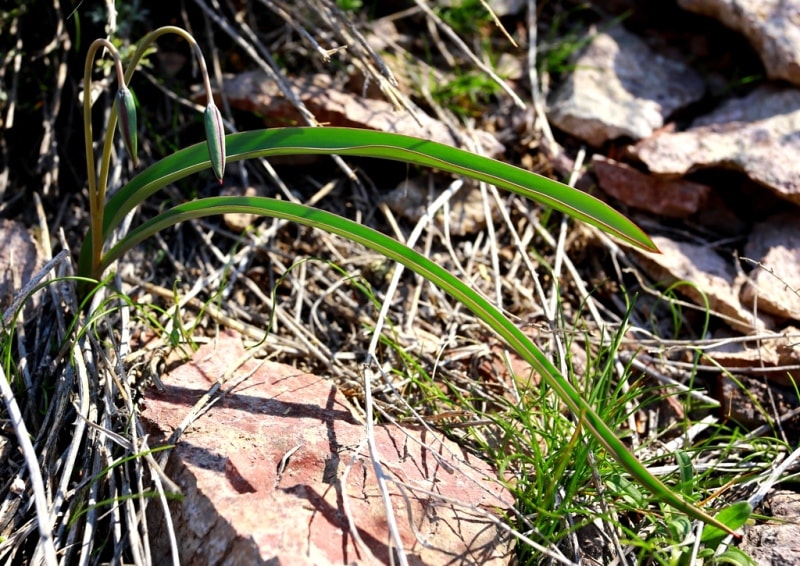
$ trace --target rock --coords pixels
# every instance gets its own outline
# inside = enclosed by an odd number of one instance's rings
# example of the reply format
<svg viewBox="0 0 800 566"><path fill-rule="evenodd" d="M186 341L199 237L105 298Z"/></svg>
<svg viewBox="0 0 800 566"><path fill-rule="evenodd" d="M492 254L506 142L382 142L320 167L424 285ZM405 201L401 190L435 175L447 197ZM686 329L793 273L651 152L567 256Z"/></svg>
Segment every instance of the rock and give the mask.
<svg viewBox="0 0 800 566"><path fill-rule="evenodd" d="M0 218L0 240L3 244L0 248L0 315L10 305L21 288L30 281L33 276L44 263L40 246L25 226L17 221ZM29 315L39 302L39 295L35 294L27 303L24 310Z"/></svg>
<svg viewBox="0 0 800 566"><path fill-rule="evenodd" d="M755 319L753 313L744 308L739 299L740 290L744 282L742 277L737 277L733 265L709 247L683 242L677 242L663 236L656 236L651 239L662 253L658 254L639 252L640 264L656 282L662 288L678 282L687 282L678 286L674 289L704 309L707 299L710 310L720 315L727 324L741 332L747 333L763 330L775 324L766 317L760 316Z"/></svg>
<svg viewBox="0 0 800 566"><path fill-rule="evenodd" d="M781 319L791 319L800 321L800 246L800 218L796 210L774 216L754 226L744 250L744 256L761 264L751 272L751 282L743 287L742 298L744 303Z"/></svg>
<svg viewBox="0 0 800 566"><path fill-rule="evenodd" d="M468 181L450 200L448 204L449 213L448 222L448 230L451 235L459 237L473 234L485 228L487 223L486 213L481 192L477 184ZM428 189L420 183L414 180L408 180L403 182L384 196L384 201L395 214L416 224L423 215L431 201L438 194L430 195ZM434 224L444 229L442 211L435 216ZM500 221L500 215L495 206L491 206L495 221Z"/></svg>
<svg viewBox="0 0 800 566"><path fill-rule="evenodd" d="M527 0L487 0L488 5L497 17L502 17L519 13L527 4ZM438 4L441 7L450 7L464 4L463 0L439 0Z"/></svg>
<svg viewBox="0 0 800 566"><path fill-rule="evenodd" d="M719 399L721 404L719 412L726 419L734 420L739 425L751 430L764 425L774 425L774 414L785 415L797 406L798 398L790 386L786 388L774 386L778 384L767 382L763 378L736 374L735 380L722 372L717 376L718 382L718 388L715 393L715 398Z"/></svg>
<svg viewBox="0 0 800 566"><path fill-rule="evenodd" d="M752 369L757 368L764 371L748 371L747 375L756 376L762 380L766 378L773 384L788 388L793 388L793 382L800 382L800 370L768 371L781 366L800 367L800 350L795 346L800 340L800 329L789 325L773 336L764 336L757 342L748 343L737 340L722 340L720 346L705 351L705 355L720 366L734 373L743 368ZM752 399L748 402L752 405Z"/></svg>
<svg viewBox="0 0 800 566"><path fill-rule="evenodd" d="M643 41L620 26L615 26L596 35L588 46L575 60L575 70L555 92L548 115L555 126L596 146L613 139L625 136L636 140L650 136L653 131L663 126L665 118L678 109L700 99L704 95L705 86L699 75L683 63L663 57L651 51Z"/></svg>
<svg viewBox="0 0 800 566"><path fill-rule="evenodd" d="M800 85L800 1L796 0L678 0L679 6L690 11L712 17L745 36L759 54L769 77L775 79L782 79Z"/></svg>
<svg viewBox="0 0 800 566"><path fill-rule="evenodd" d="M522 11L527 5L527 0L488 0L488 3L495 15L499 17L516 14Z"/></svg>
<svg viewBox="0 0 800 566"><path fill-rule="evenodd" d="M278 363L249 360L235 374L246 378L188 429L171 453L167 471L183 491L184 499L169 503L176 528L182 563L227 564L357 564L390 563L390 550L384 511L363 441L364 427L353 418L345 400L330 381ZM402 483L408 506L395 483L388 486L410 564L506 564L512 552L512 542L481 513L511 507L512 497L493 480L496 474L485 464L451 441L441 441L430 432L411 427L376 426L376 440L386 474ZM164 381L165 391L149 393L142 416L152 436L167 437L201 395L246 352L239 338L226 334L196 352L191 362L174 370ZM159 505L151 505L153 563L166 563L170 556ZM355 543L348 524L345 499L366 550ZM353 462L345 483L342 472ZM411 530L408 512L421 540ZM432 446L436 453L420 447L422 443Z"/></svg>
<svg viewBox="0 0 800 566"><path fill-rule="evenodd" d="M753 558L759 566L782 565L793 565L800 564L800 524L796 521L800 514L800 494L787 490L773 491L767 495L764 504L768 512L776 521L744 527L744 536L739 548Z"/></svg>
<svg viewBox="0 0 800 566"><path fill-rule="evenodd" d="M629 206L671 218L684 218L698 212L708 199L711 190L708 186L681 179L665 179L643 173L626 164L595 154L592 159L593 170L600 186L606 193Z"/></svg>
<svg viewBox="0 0 800 566"><path fill-rule="evenodd" d="M457 147L456 140L446 125L420 111L415 113L420 123L407 111L397 109L388 101L365 98L334 88L331 76L320 74L310 77L293 79L291 84L293 91L320 123L333 126L364 128L414 136ZM270 126L306 125L290 101L283 97L277 86L261 70L242 73L224 81L224 90L232 107L262 115L269 120ZM473 133L487 155L495 156L503 153L504 148L491 133L478 130Z"/></svg>
<svg viewBox="0 0 800 566"><path fill-rule="evenodd" d="M800 90L766 86L757 89L744 98L731 99L710 114L696 121L688 131L673 133L660 133L633 146L631 152L646 164L651 172L664 175L679 176L697 168L722 167L741 170L753 180L767 187L784 199L800 204L800 169L796 166L800 161Z"/></svg>
<svg viewBox="0 0 800 566"><path fill-rule="evenodd" d="M237 233L241 233L248 229L256 223L259 218L257 214L243 213L227 213L223 215L223 220L227 228ZM243 189L242 187L225 185L220 192L220 196L244 196L249 197L258 196L258 192L253 186L249 186Z"/></svg>

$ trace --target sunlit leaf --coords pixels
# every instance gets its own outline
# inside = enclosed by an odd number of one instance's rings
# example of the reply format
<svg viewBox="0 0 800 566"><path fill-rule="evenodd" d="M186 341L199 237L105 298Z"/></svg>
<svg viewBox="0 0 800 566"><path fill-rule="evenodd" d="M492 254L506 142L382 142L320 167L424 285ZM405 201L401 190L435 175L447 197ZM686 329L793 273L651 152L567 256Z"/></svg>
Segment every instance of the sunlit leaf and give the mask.
<svg viewBox="0 0 800 566"><path fill-rule="evenodd" d="M492 329L538 373L542 376L572 412L580 418L591 433L634 479L665 503L692 517L731 533L726 524L712 517L699 508L683 499L650 473L630 452L622 442L568 380L564 378L548 359L520 329L480 294L436 263L397 241L368 227L328 212L299 204L262 197L212 197L178 205L141 225L108 252L103 261L103 269L133 247L155 234L169 227L191 219L229 213L239 213L265 215L317 228L349 239L404 265L445 291L468 308Z"/></svg>

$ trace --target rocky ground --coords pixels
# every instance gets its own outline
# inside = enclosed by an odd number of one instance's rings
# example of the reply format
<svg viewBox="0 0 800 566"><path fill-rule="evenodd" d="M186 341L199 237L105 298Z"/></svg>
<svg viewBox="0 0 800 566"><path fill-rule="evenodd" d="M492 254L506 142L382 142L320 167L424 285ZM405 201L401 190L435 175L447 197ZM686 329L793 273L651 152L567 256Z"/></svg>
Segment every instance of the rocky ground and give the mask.
<svg viewBox="0 0 800 566"><path fill-rule="evenodd" d="M588 281L598 285L606 305L620 299L614 290L644 277L642 307L632 312L633 325L679 333L670 320L649 324L646 310L665 317L653 288L675 287L687 319L677 338L692 339L705 353L698 367L706 374L705 390L723 406L712 418L739 423L745 432L780 435L796 450L800 409L794 380L800 373L800 220L800 1L679 0L663 3L629 0L600 0L558 29L553 16L567 17L574 3L538 7L535 18L525 14L536 2L489 1L511 34L531 41L530 22L538 29L542 62L554 28L574 47L549 72L529 73L537 53L523 43L496 65L510 94L496 89L487 100L465 101L467 122L456 119L419 89L421 68L396 55L415 46L414 24L433 34L436 28L418 14L412 23L390 14L414 6L390 2L383 17L361 23L365 45L384 56L399 85L389 88L354 58L332 72L328 64L296 64L312 50L282 53L284 67L298 70L283 87L270 78L272 70L243 63L232 38L220 55L225 75L216 92L243 125L302 123L308 111L320 123L394 131L469 147L561 178L577 171L576 183L625 211L652 236L662 254L630 251L575 229L568 249ZM185 498L148 507L149 535L114 538L116 548L143 548L133 561L161 563L179 553L185 563L386 563L392 552L374 475L362 443L363 418L357 409L361 394L357 364L328 367L323 360L360 349L358 322L366 308L346 292L321 310L322 330L290 339L293 312L264 352L292 365L252 361L242 342L260 339L266 298L256 294L274 280L265 266L285 266L301 253L319 255L324 248L381 280L352 249L290 233L271 242L270 252L254 246L243 272L256 288L240 283L226 298L241 309L216 315L196 329L208 341L181 366L174 352L153 373L164 385L148 389L138 413L152 448L182 430L165 470ZM397 523L411 563L513 563L513 541L497 519L497 510L513 509L513 497L485 479L494 473L468 449L418 424L392 425L392 395L386 395L387 414L375 434L384 465L398 481L391 490L391 501L414 519ZM76 117L45 99L44 110L17 101L17 114L43 112L45 128L34 139L50 157L17 170L20 146L26 140L7 101L4 106L2 251L4 307L30 281L80 227L81 182L76 185L69 145ZM132 259L124 281L131 296L170 308L174 278L199 282L180 289L188 296L216 283L211 258L197 259L182 239L192 235L170 235L159 253L170 258L159 264L145 253ZM761 520L746 527L742 547L760 564L800 564L797 541L798 495L788 486L749 494L761 513L787 522ZM384 204L400 222L415 223L430 193L426 181L357 163L376 184L378 196L321 186L302 197L335 196L327 206L375 220L349 201ZM30 557L31 509L17 489L21 458L8 457L0 511L0 556L12 561ZM495 221L475 189L453 201L446 229L453 238L473 241ZM253 226L253 218L227 217L223 226L202 233L226 255L237 234ZM157 69L192 84L188 60L168 45L153 58ZM312 172L335 170L328 162L276 162L290 185ZM506 282L506 308L525 321L535 320L529 295ZM261 171L227 181L224 191L263 193L270 174ZM644 348L636 358L646 372L666 374L661 354ZM67 40L61 50L38 47L54 68L73 66ZM193 3L188 20L224 35L210 12L201 20L202 2ZM325 296L334 284L314 274L303 284L312 296ZM12 50L5 59L4 92L13 93L14 59ZM141 89L142 101L164 100L159 85ZM139 327L132 341L143 348L158 341ZM446 329L433 316L421 326L435 338ZM40 214L20 201L35 193L45 201ZM3 455L15 450L11 427L3 428ZM796 473L795 452L782 455L786 474ZM176 110L163 101L153 106L162 121ZM501 356L488 356L493 373L506 371ZM32 301L20 320L32 321L41 306ZM181 18L147 5L154 20ZM194 129L186 120L173 132L178 139ZM69 81L55 73L70 108ZM514 266L514 249L508 244L501 260ZM54 35L79 43L73 28ZM44 189L34 192L21 184L34 178ZM368 49L351 37L350 52ZM203 101L189 90L183 104ZM74 423L74 414L65 411L62 423ZM260 32L277 46L281 37ZM602 245L604 259L591 260ZM25 226L39 226L35 238ZM167 507L174 522L163 521ZM465 354L453 347L445 355Z"/></svg>

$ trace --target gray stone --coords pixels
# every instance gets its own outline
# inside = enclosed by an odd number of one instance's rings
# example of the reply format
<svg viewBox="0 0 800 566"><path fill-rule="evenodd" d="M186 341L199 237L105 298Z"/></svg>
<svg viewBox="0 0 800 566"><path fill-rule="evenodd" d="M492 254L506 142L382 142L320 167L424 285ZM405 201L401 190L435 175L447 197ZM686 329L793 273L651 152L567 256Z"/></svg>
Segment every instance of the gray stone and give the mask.
<svg viewBox="0 0 800 566"><path fill-rule="evenodd" d="M625 136L638 140L649 136L664 124L665 119L676 110L702 98L706 86L697 73L683 63L654 53L643 41L620 26L615 26L596 35L588 46L574 61L576 69L554 93L548 116L555 126L596 146L613 139Z"/></svg>
<svg viewBox="0 0 800 566"><path fill-rule="evenodd" d="M501 17L518 13L527 5L527 0L487 0L488 5L496 16ZM440 0L436 3L441 7L447 7L458 6L464 3L463 0Z"/></svg>
<svg viewBox="0 0 800 566"><path fill-rule="evenodd" d="M739 297L745 278L737 276L732 262L726 260L710 247L684 242L678 242L661 236L651 238L662 254L639 252L639 262L642 266L661 288L681 282L674 289L702 308L707 304L711 311L722 318L728 325L741 332L762 331L775 323L767 317L754 317L753 313L744 308Z"/></svg>
<svg viewBox="0 0 800 566"><path fill-rule="evenodd" d="M758 53L770 78L787 80L795 84L800 84L800 1L796 0L679 0L678 4L684 9L712 17L720 21L726 26L743 34L750 42Z"/></svg>
<svg viewBox="0 0 800 566"><path fill-rule="evenodd" d="M24 225L16 221L0 218L0 240L3 244L0 248L0 314L11 305L17 294L24 285L28 283L44 263L41 247ZM24 310L26 316L31 314L40 301L40 294L35 294L25 302Z"/></svg>
<svg viewBox="0 0 800 566"><path fill-rule="evenodd" d="M800 564L800 525L796 522L800 514L800 494L791 491L781 490L769 494L764 502L769 514L774 517L775 521L745 527L744 539L740 544L740 548L754 559L759 566L795 565Z"/></svg>
<svg viewBox="0 0 800 566"><path fill-rule="evenodd" d="M450 200L448 204L449 215L447 219L447 229L452 236L460 237L472 234L484 229L487 224L486 212L481 192L476 183L468 182L468 184L459 190ZM412 178L403 182L384 196L384 201L395 214L416 224L426 211L431 199L437 196L429 194L428 188ZM432 222L444 230L444 214L437 214ZM492 206L493 220L498 221L502 218Z"/></svg>
<svg viewBox="0 0 800 566"><path fill-rule="evenodd" d="M800 248L800 219L796 210L774 216L756 225L751 233L744 251L744 256L761 264L751 272L750 284L744 286L741 299L747 304L782 319L800 320Z"/></svg>
<svg viewBox="0 0 800 566"><path fill-rule="evenodd" d="M631 153L644 162L653 173L672 176L681 176L695 169L711 167L722 167L741 170L755 181L766 186L782 198L800 204L800 170L797 166L800 161L800 90L770 86L757 88L746 97L728 100L715 111L699 119L687 131L674 133L660 133L631 147Z"/></svg>
<svg viewBox="0 0 800 566"><path fill-rule="evenodd" d="M719 340L720 345L706 351L706 355L721 367L735 374L739 368L747 368L748 376L756 378L762 382L766 380L772 385L778 385L790 391L794 391L794 383L800 382L800 370L770 371L780 366L800 367L800 350L796 346L800 338L800 329L794 326L785 326L777 333L761 337L760 341L746 342L738 340L725 340L733 336L728 332L717 332L714 338ZM745 397L744 403L754 408L753 400L742 393L741 388L733 388L738 390L738 395ZM763 405L772 404L775 400L767 400ZM727 395L719 395L718 399L725 399ZM772 391L775 398L780 394L776 391ZM737 375L737 379L743 377Z"/></svg>

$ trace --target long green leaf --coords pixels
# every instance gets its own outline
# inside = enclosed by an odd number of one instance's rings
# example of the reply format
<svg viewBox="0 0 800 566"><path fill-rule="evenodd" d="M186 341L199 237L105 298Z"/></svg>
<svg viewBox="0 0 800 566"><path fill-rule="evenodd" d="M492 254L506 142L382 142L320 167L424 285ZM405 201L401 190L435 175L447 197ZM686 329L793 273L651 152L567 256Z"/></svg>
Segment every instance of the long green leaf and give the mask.
<svg viewBox="0 0 800 566"><path fill-rule="evenodd" d="M726 525L680 497L649 472L631 453L602 419L527 336L485 298L434 262L402 244L370 228L330 213L303 205L261 197L213 197L179 205L157 216L135 229L121 242L109 251L102 264L105 268L133 247L161 230L190 219L228 213L246 213L270 216L313 227L350 239L402 264L438 286L470 309L505 341L542 376L574 414L583 420L585 425L610 454L642 485L663 501L690 516L729 533L734 534Z"/></svg>
<svg viewBox="0 0 800 566"><path fill-rule="evenodd" d="M226 135L227 162L257 157L310 154L332 154L389 159L430 167L484 181L557 209L597 227L637 247L656 252L656 246L642 230L622 215L601 201L583 192L542 176L499 161L434 142L397 134L348 128L277 128ZM112 197L106 206L103 227L103 241L107 239L111 231L122 222L125 215L158 190L190 174L210 167L206 144L198 144L176 152L144 170ZM79 263L79 272L89 277L87 253L91 235L84 244Z"/></svg>

